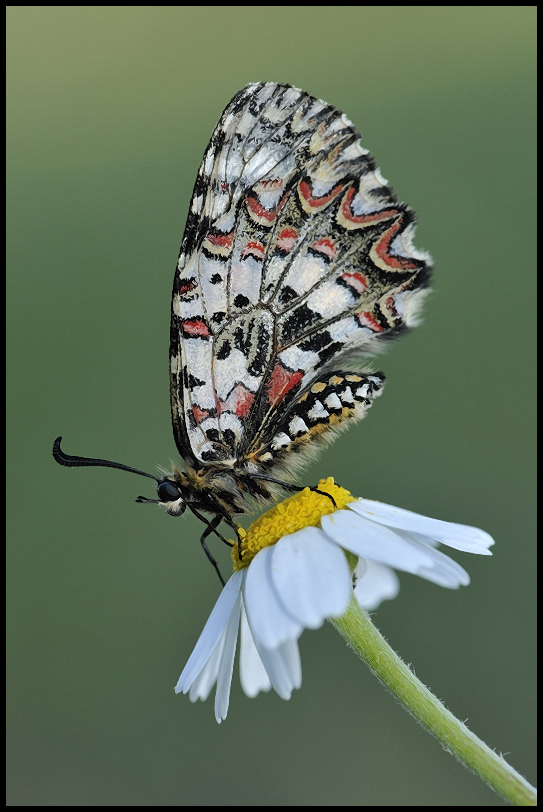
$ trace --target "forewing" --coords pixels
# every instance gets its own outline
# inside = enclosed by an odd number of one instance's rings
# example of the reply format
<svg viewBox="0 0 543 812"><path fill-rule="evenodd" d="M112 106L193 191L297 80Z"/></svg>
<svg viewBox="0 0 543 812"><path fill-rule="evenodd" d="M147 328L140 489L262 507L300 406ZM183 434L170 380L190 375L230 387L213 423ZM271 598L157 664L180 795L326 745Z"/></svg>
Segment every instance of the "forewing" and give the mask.
<svg viewBox="0 0 543 812"><path fill-rule="evenodd" d="M290 86L269 83L248 85L233 98L220 119L203 158L193 196L174 283L171 338L171 393L174 430L178 449L185 458L202 462L230 462L255 455L271 441L286 414L339 357L372 352L375 339L393 335L414 320L416 300L428 278L428 257L411 246L415 215L404 205L398 204L347 118L339 110Z"/></svg>

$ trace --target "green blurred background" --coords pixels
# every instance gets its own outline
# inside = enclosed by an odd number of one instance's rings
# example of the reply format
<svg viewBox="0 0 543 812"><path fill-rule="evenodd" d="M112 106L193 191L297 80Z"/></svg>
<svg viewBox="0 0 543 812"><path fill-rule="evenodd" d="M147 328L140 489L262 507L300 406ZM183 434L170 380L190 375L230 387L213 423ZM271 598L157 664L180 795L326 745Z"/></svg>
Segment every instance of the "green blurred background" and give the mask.
<svg viewBox="0 0 543 812"><path fill-rule="evenodd" d="M197 541L202 528L194 518L171 519L152 507L133 504L137 494L153 495L152 484L112 470L64 470L51 460L52 439L62 433L67 453L106 457L149 470L175 455L169 413L167 361L171 282L196 171L214 125L230 97L248 81L271 80L294 84L346 111L397 192L420 216L416 245L432 252L437 268L424 324L380 358L388 388L364 423L342 436L305 475L305 483L332 474L355 494L487 529L497 541L493 559L452 553L471 572L472 585L456 593L403 574L400 597L381 606L374 618L388 639L449 707L528 778L534 780L534 334L534 110L535 6L376 7L8 6L8 270L9 742L9 804L38 806L299 805L501 805L496 796L460 766L411 720L346 647L330 626L302 635L303 686L288 703L269 693L251 701L242 694L235 670L229 718L219 727L214 720L212 700L194 705L172 689L218 595L218 582ZM227 571L228 553L217 540L212 547Z"/></svg>

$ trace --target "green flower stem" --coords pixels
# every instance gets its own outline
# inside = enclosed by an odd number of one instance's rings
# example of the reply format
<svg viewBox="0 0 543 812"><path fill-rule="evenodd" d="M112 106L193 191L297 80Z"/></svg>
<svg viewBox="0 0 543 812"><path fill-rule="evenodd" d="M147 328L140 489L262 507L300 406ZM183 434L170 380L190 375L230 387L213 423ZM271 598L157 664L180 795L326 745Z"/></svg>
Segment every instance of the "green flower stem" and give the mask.
<svg viewBox="0 0 543 812"><path fill-rule="evenodd" d="M500 756L491 749L448 711L445 707L421 682L393 650L353 597L347 610L341 617L331 619L332 623L378 678L400 701L422 726L439 740L445 749L454 754L461 763L480 777L497 793L512 805L536 806L536 790Z"/></svg>

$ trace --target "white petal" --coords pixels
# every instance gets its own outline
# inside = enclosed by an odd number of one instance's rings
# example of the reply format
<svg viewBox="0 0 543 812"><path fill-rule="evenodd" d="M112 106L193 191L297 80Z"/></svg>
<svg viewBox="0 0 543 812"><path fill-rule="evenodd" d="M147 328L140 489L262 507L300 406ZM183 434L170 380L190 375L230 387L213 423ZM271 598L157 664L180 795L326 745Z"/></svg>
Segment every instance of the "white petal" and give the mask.
<svg viewBox="0 0 543 812"><path fill-rule="evenodd" d="M290 699L293 688L300 688L302 679L301 664L297 639L291 639L271 650L264 648L257 643L258 652L268 675L272 686L278 695L285 700Z"/></svg>
<svg viewBox="0 0 543 812"><path fill-rule="evenodd" d="M197 678L214 652L216 647L220 642L234 608L239 597L242 581L242 571L234 573L223 589L217 601L194 649L182 672L174 692L187 693L193 683Z"/></svg>
<svg viewBox="0 0 543 812"><path fill-rule="evenodd" d="M455 589L462 585L466 586L470 584L470 579L469 575L463 567L448 556L431 546L434 541L418 533L410 533L398 529L394 531L403 538L410 544L424 550L430 555L432 562L430 568L422 567L418 570L417 575L446 588L451 588Z"/></svg>
<svg viewBox="0 0 543 812"><path fill-rule="evenodd" d="M248 623L244 607L242 604L241 621L240 660L240 679L243 691L248 697L253 698L261 691L269 691L271 687L270 681L255 645Z"/></svg>
<svg viewBox="0 0 543 812"><path fill-rule="evenodd" d="M243 588L243 598L249 624L259 654L261 645L267 649L273 649L289 640L298 638L303 629L302 625L289 615L280 601L277 595L271 579L270 567L272 548L267 547L260 550L249 566Z"/></svg>
<svg viewBox="0 0 543 812"><path fill-rule="evenodd" d="M336 544L330 541L319 528L307 527L284 537L272 548L270 573L277 593L288 613L307 628L319 628L327 617L342 615L347 607L351 589L350 571L345 554Z"/></svg>
<svg viewBox="0 0 543 812"><path fill-rule="evenodd" d="M405 542L394 530L369 520L352 511L340 510L321 518L321 525L326 534L344 548L360 556L398 569L417 574L421 568L432 567L432 561L430 554L431 548L420 549L415 546Z"/></svg>
<svg viewBox="0 0 543 812"><path fill-rule="evenodd" d="M377 501L363 499L359 499L348 504L348 508L370 520L387 526L420 533L456 549L476 554L491 555L488 548L496 543L489 534L478 528L434 519Z"/></svg>
<svg viewBox="0 0 543 812"><path fill-rule="evenodd" d="M224 635L224 643L218 668L217 687L215 699L215 714L217 722L220 724L222 720L226 718L228 709L233 669L239 626L241 602L241 592L238 591L237 600L232 610Z"/></svg>
<svg viewBox="0 0 543 812"><path fill-rule="evenodd" d="M289 677L293 689L300 689L302 682L302 674L300 654L297 640L290 640L281 646L281 653L286 671Z"/></svg>
<svg viewBox="0 0 543 812"><path fill-rule="evenodd" d="M190 702L195 702L199 699L205 702L217 679L220 659L222 653L224 642L224 632L220 640L206 664L198 676L193 682L190 688L189 695Z"/></svg>
<svg viewBox="0 0 543 812"><path fill-rule="evenodd" d="M377 609L383 600L395 598L398 595L400 587L400 581L394 570L386 566L370 561L366 561L365 573L358 579L354 591L355 597L363 609L370 611ZM356 577L358 565L354 572Z"/></svg>

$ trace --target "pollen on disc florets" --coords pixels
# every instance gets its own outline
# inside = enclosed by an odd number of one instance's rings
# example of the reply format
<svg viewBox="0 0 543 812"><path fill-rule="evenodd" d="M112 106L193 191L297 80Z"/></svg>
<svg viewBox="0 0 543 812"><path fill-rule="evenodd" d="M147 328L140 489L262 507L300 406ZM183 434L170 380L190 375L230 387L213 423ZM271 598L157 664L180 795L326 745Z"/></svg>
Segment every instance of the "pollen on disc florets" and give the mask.
<svg viewBox="0 0 543 812"><path fill-rule="evenodd" d="M232 553L234 571L247 567L262 548L273 545L283 537L308 526L317 526L322 516L343 508L348 503L355 500L349 491L335 484L332 476L319 481L317 488L331 495L336 503L336 508L329 498L308 488L287 498L262 515L251 525L247 531L240 527L237 529L242 543L233 542ZM238 553L241 545L241 561Z"/></svg>

